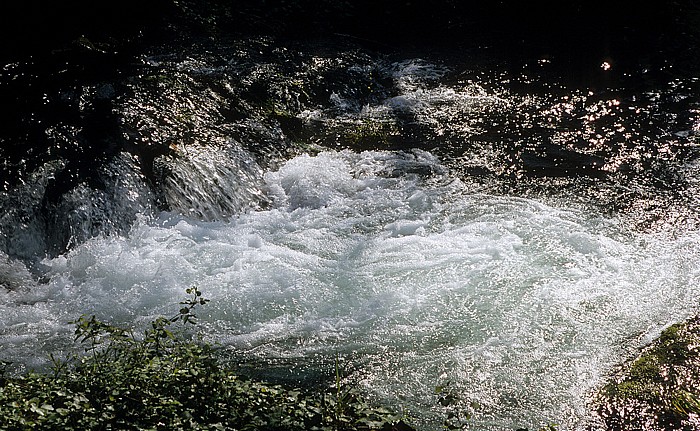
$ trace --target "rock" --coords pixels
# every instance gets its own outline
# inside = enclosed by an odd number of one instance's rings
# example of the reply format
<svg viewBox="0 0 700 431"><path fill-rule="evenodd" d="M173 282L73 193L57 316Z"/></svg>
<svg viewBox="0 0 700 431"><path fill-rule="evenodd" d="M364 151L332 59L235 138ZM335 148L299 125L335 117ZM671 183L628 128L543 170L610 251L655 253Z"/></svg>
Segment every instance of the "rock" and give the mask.
<svg viewBox="0 0 700 431"><path fill-rule="evenodd" d="M644 348L635 359L625 364L621 368L600 391L594 399L599 414L610 431L625 430L697 430L700 426L700 316L683 323L675 324L664 330L659 338L650 345Z"/></svg>

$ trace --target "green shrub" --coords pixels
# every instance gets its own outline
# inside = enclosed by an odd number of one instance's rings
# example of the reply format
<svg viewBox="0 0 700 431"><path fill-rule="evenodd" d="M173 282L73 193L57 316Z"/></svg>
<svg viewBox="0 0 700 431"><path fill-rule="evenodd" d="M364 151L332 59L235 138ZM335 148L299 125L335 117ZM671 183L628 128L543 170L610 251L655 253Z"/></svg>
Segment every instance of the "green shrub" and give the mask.
<svg viewBox="0 0 700 431"><path fill-rule="evenodd" d="M31 372L19 377L7 377L4 365L0 368L0 422L3 430L51 429L74 430L371 430L412 429L401 422L387 410L371 407L356 390L341 388L339 384L334 393L316 394L250 380L239 376L222 364L211 344L193 341L184 330L184 324L195 324L194 308L207 302L197 288L187 289L188 297L175 317L155 319L142 336L136 336L132 331L84 316L74 322L76 338L85 348L86 354L68 361L54 360L51 373ZM172 326L176 321L183 324L175 331Z"/></svg>

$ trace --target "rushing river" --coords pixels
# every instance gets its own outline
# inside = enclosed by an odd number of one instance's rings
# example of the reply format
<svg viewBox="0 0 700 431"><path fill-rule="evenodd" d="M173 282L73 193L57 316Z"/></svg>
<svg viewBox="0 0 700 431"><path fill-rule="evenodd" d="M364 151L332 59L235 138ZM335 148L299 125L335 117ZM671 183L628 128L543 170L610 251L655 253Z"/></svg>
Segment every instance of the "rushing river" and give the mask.
<svg viewBox="0 0 700 431"><path fill-rule="evenodd" d="M459 397L459 408L475 408L473 423L478 428L557 423L574 430L590 419L586 398L613 366L669 324L687 317L694 311L700 282L696 264L700 251L698 235L692 232L675 239L630 232L614 219L527 199L475 193L448 173L430 154L324 152L314 156L298 156L264 177L274 199L273 208L240 215L226 222L204 222L166 212L154 220L139 220L125 236L92 239L56 258L44 260L46 282L29 289L5 293L1 314L3 354L7 359L34 362L47 359L36 353L37 345L51 348L57 337L71 336L66 322L85 312L115 322L140 322L160 314L170 315L186 288L197 284L212 301L198 313L208 338L262 362L279 360L303 368L306 363L341 356L357 371L347 377L389 404L423 416L437 409L434 388L445 385ZM416 168L435 172L427 177L413 173Z"/></svg>
<svg viewBox="0 0 700 431"><path fill-rule="evenodd" d="M138 71L117 85L103 82L57 90L46 98L83 109L109 100L127 143L88 169L75 161L93 153L59 146L16 164L17 180L6 180L3 204L0 309L0 358L27 368L46 366L50 351L69 352L72 347L71 321L83 314L138 327L158 315L172 315L188 286L197 286L211 302L197 311L205 339L221 344L234 360L270 378L303 382L332 377L334 361L340 361L344 379L366 391L373 399L406 413L420 429L437 430L450 410L468 414L467 429L498 430L559 424L562 430L581 430L600 427L587 401L612 370L669 325L695 315L700 294L700 237L694 225L696 185L694 80L671 80L654 89L591 89L545 80L549 59L541 59L522 74L466 68L465 64L371 55L357 49L322 47L321 52L277 46L265 38L246 48L232 45L193 49L189 56L158 53L142 57ZM83 137L61 116L44 133L64 144ZM4 79L29 79L18 63L4 68ZM437 402L449 392L451 405Z"/></svg>

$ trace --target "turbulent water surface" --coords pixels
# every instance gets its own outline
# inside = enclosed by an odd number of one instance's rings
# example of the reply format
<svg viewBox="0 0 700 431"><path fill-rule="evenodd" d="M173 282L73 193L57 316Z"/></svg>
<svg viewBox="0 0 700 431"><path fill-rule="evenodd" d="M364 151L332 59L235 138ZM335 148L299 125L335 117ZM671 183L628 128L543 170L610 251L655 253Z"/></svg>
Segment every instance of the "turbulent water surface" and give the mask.
<svg viewBox="0 0 700 431"><path fill-rule="evenodd" d="M49 351L71 351L71 321L82 314L96 314L100 319L138 326L159 315L172 315L187 288L196 284L212 302L197 312L205 335L231 352L231 357L270 378L314 381L330 374L337 359L346 378L376 399L408 414L420 429L438 429L449 412L461 411L468 429L507 429L558 424L572 430L598 426L587 400L613 368L669 325L695 314L700 293L700 236L695 228L697 173L694 136L698 129L694 79L670 79L652 88L620 85L601 89L546 78L550 60L544 57L515 74L490 64L488 71L464 60L446 62L375 54L345 45L302 47L264 39L189 49L185 54L147 54L129 77L54 88L46 96L50 103L115 121L110 153L100 153L95 166L82 166L89 138L80 116L62 117L47 107L46 143L21 161L5 154L0 279L0 358L31 368L45 366ZM3 80L32 80L31 65L14 64L4 68ZM99 116L101 103L109 102L109 115ZM449 392L450 406L437 402ZM606 73L611 65L605 62L596 73Z"/></svg>

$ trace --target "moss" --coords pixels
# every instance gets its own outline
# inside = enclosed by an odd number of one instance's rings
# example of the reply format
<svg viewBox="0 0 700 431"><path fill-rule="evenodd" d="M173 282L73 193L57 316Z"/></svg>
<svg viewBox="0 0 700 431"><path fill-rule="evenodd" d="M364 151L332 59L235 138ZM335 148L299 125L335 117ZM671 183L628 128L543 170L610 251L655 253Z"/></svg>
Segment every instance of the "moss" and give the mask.
<svg viewBox="0 0 700 431"><path fill-rule="evenodd" d="M656 383L663 380L662 374L662 370L660 365L658 356L651 354L638 357L632 364L629 372L630 380L638 382L651 382Z"/></svg>
<svg viewBox="0 0 700 431"><path fill-rule="evenodd" d="M612 385L607 389L608 396L612 396L621 399L641 399L646 401L658 399L659 393L656 385L647 382L631 381L623 381L618 384Z"/></svg>
<svg viewBox="0 0 700 431"><path fill-rule="evenodd" d="M643 429L675 429L679 430L692 429L694 416L700 414L700 353L697 348L700 343L700 319L696 318L683 323L675 324L664 330L657 340L641 350L635 359L622 366L620 370L596 395L595 402L597 410L605 422L609 430Z"/></svg>
<svg viewBox="0 0 700 431"><path fill-rule="evenodd" d="M393 122L368 120L363 120L354 127L350 127L346 133L347 139L356 147L371 144L378 144L382 146L388 146L392 138L398 135L398 130Z"/></svg>
<svg viewBox="0 0 700 431"><path fill-rule="evenodd" d="M371 119L349 120L342 120L324 121L317 124L312 124L310 130L310 135L313 134L319 145L334 148L350 148L358 150L373 149L392 149L397 143L397 138L401 137L401 132L395 121L379 120Z"/></svg>

